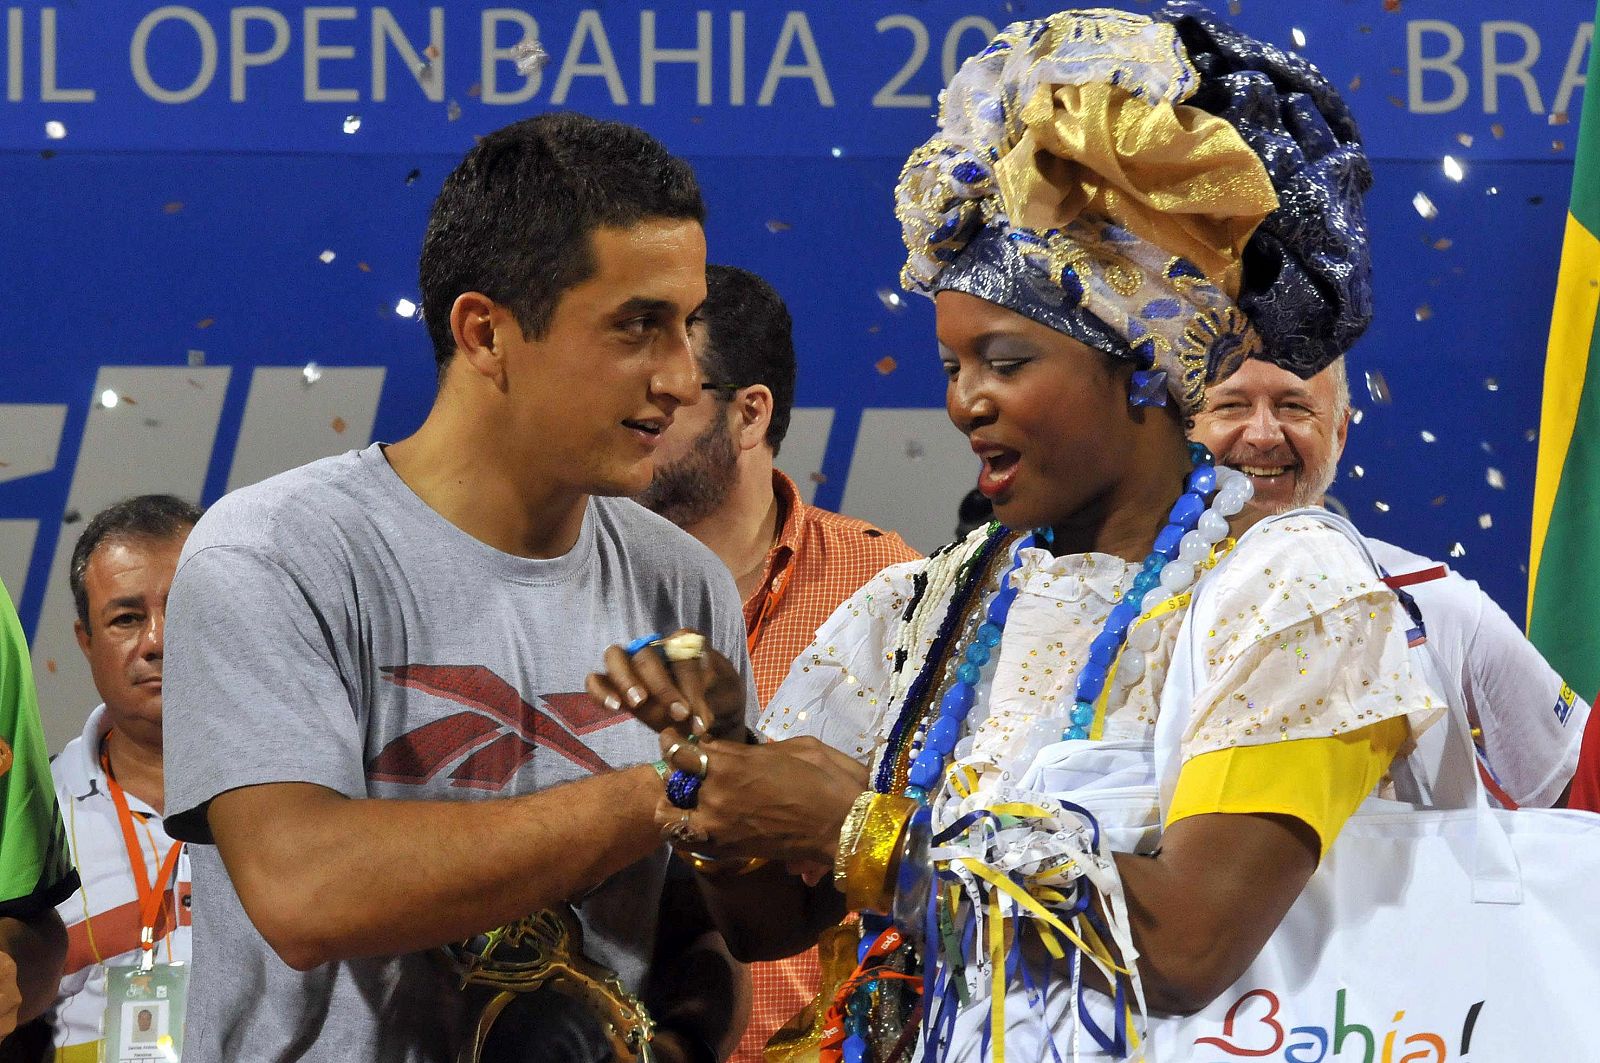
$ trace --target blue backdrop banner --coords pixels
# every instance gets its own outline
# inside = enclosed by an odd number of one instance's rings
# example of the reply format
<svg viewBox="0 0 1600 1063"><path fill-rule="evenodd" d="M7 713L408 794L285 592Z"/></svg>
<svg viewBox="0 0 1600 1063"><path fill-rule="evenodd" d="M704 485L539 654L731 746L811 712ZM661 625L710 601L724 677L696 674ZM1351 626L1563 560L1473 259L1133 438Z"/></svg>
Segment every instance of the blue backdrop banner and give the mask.
<svg viewBox="0 0 1600 1063"><path fill-rule="evenodd" d="M126 494L165 489L210 502L226 490L323 454L409 433L433 398L433 361L416 313L416 254L434 192L474 137L525 115L562 107L640 124L693 162L707 191L710 256L761 272L791 303L801 361L797 418L780 460L817 502L897 527L924 549L947 538L976 461L945 420L929 303L897 291L901 250L890 197L904 155L929 134L940 85L1000 25L1054 10L1033 0L877 2L520 4L7 4L0 0L0 185L4 198L0 301L0 572L30 631L53 746L71 735L94 699L73 640L64 565L83 518ZM1351 358L1358 417L1334 495L1366 531L1451 563L1520 614L1543 355L1576 131L1592 49L1593 0L1551 0L1514 6L1476 0L1213 0L1218 13L1317 62L1352 102L1374 159L1373 226L1379 315ZM549 55L542 68L520 62L536 43Z"/></svg>

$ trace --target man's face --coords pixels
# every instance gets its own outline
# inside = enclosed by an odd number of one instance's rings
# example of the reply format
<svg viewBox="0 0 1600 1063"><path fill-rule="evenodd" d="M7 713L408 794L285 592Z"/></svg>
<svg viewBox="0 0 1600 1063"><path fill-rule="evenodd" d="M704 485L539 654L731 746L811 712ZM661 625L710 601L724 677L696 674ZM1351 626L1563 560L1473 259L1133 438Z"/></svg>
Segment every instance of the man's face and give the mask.
<svg viewBox="0 0 1600 1063"><path fill-rule="evenodd" d="M162 677L165 612L169 590L187 532L170 540L139 538L106 540L91 554L84 576L89 618L87 628L80 620L75 631L112 726L159 745L162 704Z"/></svg>
<svg viewBox="0 0 1600 1063"><path fill-rule="evenodd" d="M538 441L528 459L542 488L603 495L635 495L647 486L665 433L679 408L700 401L700 376L687 336L689 321L705 298L705 241L700 225L693 221L650 219L630 228L601 228L590 236L596 265L594 276L562 294L544 338L528 339L512 320L498 340L505 343L510 424L506 426L515 438Z"/></svg>
<svg viewBox="0 0 1600 1063"><path fill-rule="evenodd" d="M737 478L736 408L725 392L710 392L706 400L693 408L680 410L669 429L663 433L650 486L636 500L681 527L693 526L718 510L728 497ZM691 342L704 376L708 330L700 322L691 331ZM738 381L706 380L710 383L737 385Z"/></svg>
<svg viewBox="0 0 1600 1063"><path fill-rule="evenodd" d="M1348 430L1348 411L1339 410L1335 374L1328 369L1307 380L1262 360L1252 359L1226 380L1209 388L1206 409L1196 416L1191 438L1208 446L1220 461L1249 475L1256 491L1246 514L1255 519L1299 507L1319 504L1335 475Z"/></svg>

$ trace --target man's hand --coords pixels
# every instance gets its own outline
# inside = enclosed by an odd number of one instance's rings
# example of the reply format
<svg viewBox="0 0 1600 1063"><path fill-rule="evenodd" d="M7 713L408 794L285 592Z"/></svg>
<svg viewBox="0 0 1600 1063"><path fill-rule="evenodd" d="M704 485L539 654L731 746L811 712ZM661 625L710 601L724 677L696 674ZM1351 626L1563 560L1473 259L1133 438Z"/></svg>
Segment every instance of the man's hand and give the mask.
<svg viewBox="0 0 1600 1063"><path fill-rule="evenodd" d="M19 1017L22 1001L22 996L18 980L17 965L10 955L0 951L0 1038L4 1038L14 1031L19 1024Z"/></svg>
<svg viewBox="0 0 1600 1063"><path fill-rule="evenodd" d="M67 948L67 936L61 920L53 906L24 918L0 916L0 1038L7 1036L20 1025L36 1018L50 1007L56 997Z"/></svg>

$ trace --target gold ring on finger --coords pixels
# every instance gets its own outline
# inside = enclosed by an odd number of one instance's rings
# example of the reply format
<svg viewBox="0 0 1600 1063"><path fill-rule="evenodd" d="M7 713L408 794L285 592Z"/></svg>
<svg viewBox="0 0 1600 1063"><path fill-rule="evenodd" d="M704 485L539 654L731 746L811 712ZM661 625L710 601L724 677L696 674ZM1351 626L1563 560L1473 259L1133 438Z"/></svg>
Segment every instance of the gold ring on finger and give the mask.
<svg viewBox="0 0 1600 1063"><path fill-rule="evenodd" d="M691 743L685 740L672 742L662 758L670 764L676 765L675 756L678 751L686 747L691 747L698 756L700 762L698 771L693 773L703 778L707 775L709 766L709 756L703 749L699 749L696 743Z"/></svg>

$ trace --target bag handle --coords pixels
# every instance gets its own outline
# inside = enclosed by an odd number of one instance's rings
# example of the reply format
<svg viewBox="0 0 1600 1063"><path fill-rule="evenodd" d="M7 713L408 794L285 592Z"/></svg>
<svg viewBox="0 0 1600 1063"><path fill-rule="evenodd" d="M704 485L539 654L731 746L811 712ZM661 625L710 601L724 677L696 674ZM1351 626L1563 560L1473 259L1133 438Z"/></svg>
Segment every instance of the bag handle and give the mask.
<svg viewBox="0 0 1600 1063"><path fill-rule="evenodd" d="M1477 757L1467 713L1456 686L1447 682L1436 652L1423 636L1409 639L1411 663L1433 690L1443 695L1447 706L1446 717L1434 726L1445 729L1438 781L1418 777L1409 758L1398 760L1391 772L1410 781L1425 809L1471 809L1474 813L1471 873L1475 903L1518 904L1522 898L1522 878L1514 847L1489 798L1477 768ZM1181 743L1201 680L1198 663L1204 659L1196 640L1206 625L1195 620L1209 603L1208 587L1215 582L1214 577L1234 559L1257 528L1291 517L1316 520L1349 538L1381 579L1386 575L1359 532L1348 521L1322 508L1305 508L1271 518L1246 531L1238 543L1192 591L1194 596L1180 628L1157 722L1155 740L1155 764L1162 822L1166 820L1181 763ZM1419 622L1414 637L1423 631L1414 603L1406 602L1408 610Z"/></svg>

